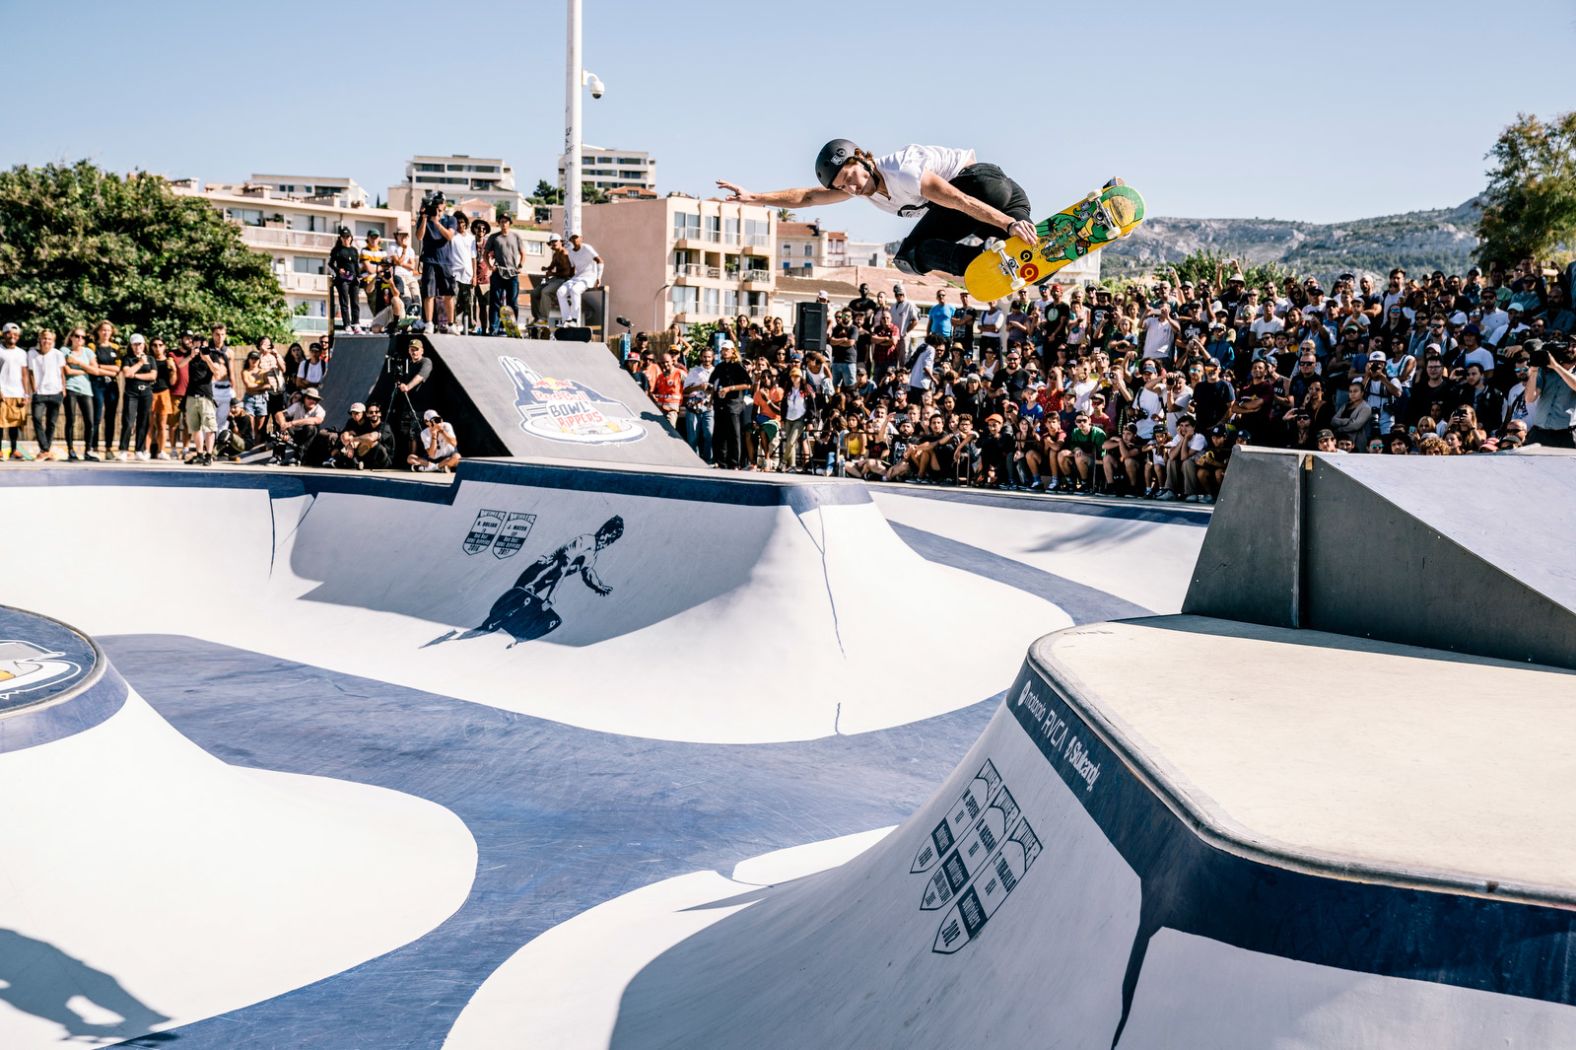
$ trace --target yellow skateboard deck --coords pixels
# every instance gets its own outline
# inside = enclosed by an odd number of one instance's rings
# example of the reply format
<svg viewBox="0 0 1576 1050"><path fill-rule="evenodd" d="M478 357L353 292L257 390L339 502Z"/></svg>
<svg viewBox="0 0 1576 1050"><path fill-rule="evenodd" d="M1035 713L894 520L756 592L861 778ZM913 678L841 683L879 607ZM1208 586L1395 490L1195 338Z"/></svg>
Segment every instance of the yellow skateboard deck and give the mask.
<svg viewBox="0 0 1576 1050"><path fill-rule="evenodd" d="M967 289L976 300L988 302L1006 298L1019 289L1042 282L1066 265L1127 235L1142 222L1145 212L1144 200L1137 191L1126 185L1113 185L1087 197L1037 225L1038 243L1032 246L1018 237L1009 238L999 249L982 251L967 267L964 278Z"/></svg>

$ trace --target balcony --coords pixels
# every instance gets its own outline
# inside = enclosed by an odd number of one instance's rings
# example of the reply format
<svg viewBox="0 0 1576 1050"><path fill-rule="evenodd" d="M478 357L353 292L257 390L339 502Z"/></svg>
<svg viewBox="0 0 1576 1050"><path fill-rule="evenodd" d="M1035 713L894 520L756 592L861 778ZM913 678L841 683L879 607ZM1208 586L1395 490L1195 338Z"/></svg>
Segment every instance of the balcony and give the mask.
<svg viewBox="0 0 1576 1050"><path fill-rule="evenodd" d="M674 247L694 249L704 248L711 244L700 230L685 229L674 232Z"/></svg>
<svg viewBox="0 0 1576 1050"><path fill-rule="evenodd" d="M719 280L723 276L721 268L704 266L699 264L681 264L674 267L674 272L675 283L685 285L693 283L695 279Z"/></svg>
<svg viewBox="0 0 1576 1050"><path fill-rule="evenodd" d="M770 269L762 268L752 268L740 271L738 275L741 280L747 284L771 284L773 280L773 273Z"/></svg>
<svg viewBox="0 0 1576 1050"><path fill-rule="evenodd" d="M244 244L254 247L269 249L288 248L327 252L334 247L337 239L335 234L324 232L301 231L275 227L243 226L240 233Z"/></svg>
<svg viewBox="0 0 1576 1050"><path fill-rule="evenodd" d="M304 294L326 295L329 288L329 280L328 275L300 273L287 271L275 273L283 291Z"/></svg>

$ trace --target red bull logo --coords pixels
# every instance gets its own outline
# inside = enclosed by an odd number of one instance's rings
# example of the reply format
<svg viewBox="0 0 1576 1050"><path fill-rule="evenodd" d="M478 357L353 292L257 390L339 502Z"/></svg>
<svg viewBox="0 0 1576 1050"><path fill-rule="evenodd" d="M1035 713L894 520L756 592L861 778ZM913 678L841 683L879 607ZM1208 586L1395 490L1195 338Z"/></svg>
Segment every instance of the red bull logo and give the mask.
<svg viewBox="0 0 1576 1050"><path fill-rule="evenodd" d="M538 374L526 361L500 354L499 361L515 387L517 411L521 414L521 429L532 435L550 440L586 444L621 443L643 439L646 426L621 402L577 381Z"/></svg>

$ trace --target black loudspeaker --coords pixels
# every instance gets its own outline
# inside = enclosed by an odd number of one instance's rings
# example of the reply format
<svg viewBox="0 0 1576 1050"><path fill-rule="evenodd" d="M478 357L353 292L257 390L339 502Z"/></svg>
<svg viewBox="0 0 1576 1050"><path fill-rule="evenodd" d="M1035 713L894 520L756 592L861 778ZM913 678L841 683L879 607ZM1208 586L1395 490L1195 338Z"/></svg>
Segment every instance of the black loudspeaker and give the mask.
<svg viewBox="0 0 1576 1050"><path fill-rule="evenodd" d="M829 305L820 301L798 303L794 331L795 342L800 352L816 351L825 353L826 349L826 335L829 312Z"/></svg>
<svg viewBox="0 0 1576 1050"><path fill-rule="evenodd" d="M554 329L553 338L559 341L590 342L592 338L592 328L584 326L567 326Z"/></svg>

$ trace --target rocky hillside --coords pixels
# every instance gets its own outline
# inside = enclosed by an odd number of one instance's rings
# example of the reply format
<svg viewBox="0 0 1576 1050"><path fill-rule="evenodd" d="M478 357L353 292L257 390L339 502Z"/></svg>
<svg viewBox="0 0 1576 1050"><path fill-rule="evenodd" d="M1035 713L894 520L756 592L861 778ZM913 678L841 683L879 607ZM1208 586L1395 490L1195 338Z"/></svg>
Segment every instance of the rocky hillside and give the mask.
<svg viewBox="0 0 1576 1050"><path fill-rule="evenodd" d="M1398 264L1410 271L1439 269L1461 273L1471 266L1476 243L1474 231L1480 209L1475 198L1455 208L1428 210L1328 224L1317 224L1282 220L1230 219L1150 218L1127 239L1103 250L1102 271L1105 276L1137 275L1204 249L1240 258L1249 265L1274 261L1298 273L1328 278L1342 271L1383 273Z"/></svg>

